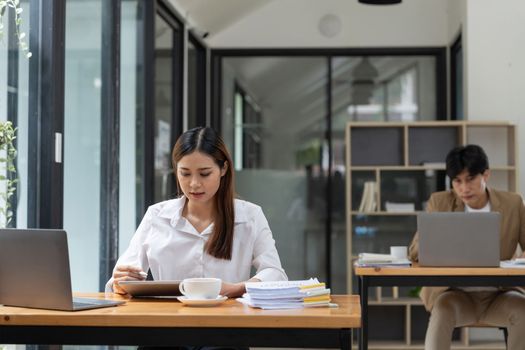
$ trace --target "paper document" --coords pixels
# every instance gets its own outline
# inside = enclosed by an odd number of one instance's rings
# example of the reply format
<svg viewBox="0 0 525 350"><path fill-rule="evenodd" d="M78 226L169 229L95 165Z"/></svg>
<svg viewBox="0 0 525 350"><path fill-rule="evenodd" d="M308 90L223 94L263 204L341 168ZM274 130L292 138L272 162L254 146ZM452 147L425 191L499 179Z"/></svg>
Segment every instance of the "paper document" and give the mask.
<svg viewBox="0 0 525 350"><path fill-rule="evenodd" d="M270 309L287 309L309 307L329 306L330 300L330 289L326 288L325 283L320 283L316 277L308 280L286 281L262 282L250 282L246 283L246 292L242 297L237 299L237 301L255 308Z"/></svg>
<svg viewBox="0 0 525 350"><path fill-rule="evenodd" d="M525 259L521 258L517 258L519 259L501 261L500 263L500 267L505 268L520 268L525 269Z"/></svg>
<svg viewBox="0 0 525 350"><path fill-rule="evenodd" d="M397 258L389 254L364 253L360 253L358 259L356 263L359 266L365 267L388 266L410 266L411 262L406 258Z"/></svg>

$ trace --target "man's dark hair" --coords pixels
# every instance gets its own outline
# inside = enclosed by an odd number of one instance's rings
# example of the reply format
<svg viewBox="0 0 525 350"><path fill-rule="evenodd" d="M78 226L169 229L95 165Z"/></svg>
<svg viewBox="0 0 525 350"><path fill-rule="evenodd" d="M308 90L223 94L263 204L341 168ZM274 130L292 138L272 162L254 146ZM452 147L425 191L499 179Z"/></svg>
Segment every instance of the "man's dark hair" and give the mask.
<svg viewBox="0 0 525 350"><path fill-rule="evenodd" d="M460 146L453 149L449 152L446 158L446 173L452 180L465 170L468 170L469 175L473 176L484 173L489 167L488 157L482 148L477 145L468 145L464 146Z"/></svg>

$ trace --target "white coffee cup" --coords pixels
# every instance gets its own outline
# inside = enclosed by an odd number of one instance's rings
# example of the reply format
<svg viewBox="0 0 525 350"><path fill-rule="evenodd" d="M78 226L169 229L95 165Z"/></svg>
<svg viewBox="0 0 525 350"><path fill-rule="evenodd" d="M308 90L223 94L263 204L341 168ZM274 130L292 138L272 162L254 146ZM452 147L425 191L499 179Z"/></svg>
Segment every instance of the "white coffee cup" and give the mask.
<svg viewBox="0 0 525 350"><path fill-rule="evenodd" d="M397 259L406 259L408 254L407 253L407 246L391 246L390 249L390 255Z"/></svg>
<svg viewBox="0 0 525 350"><path fill-rule="evenodd" d="M189 278L183 280L179 285L179 289L181 293L189 299L216 299L219 295L221 288L222 281L218 278Z"/></svg>

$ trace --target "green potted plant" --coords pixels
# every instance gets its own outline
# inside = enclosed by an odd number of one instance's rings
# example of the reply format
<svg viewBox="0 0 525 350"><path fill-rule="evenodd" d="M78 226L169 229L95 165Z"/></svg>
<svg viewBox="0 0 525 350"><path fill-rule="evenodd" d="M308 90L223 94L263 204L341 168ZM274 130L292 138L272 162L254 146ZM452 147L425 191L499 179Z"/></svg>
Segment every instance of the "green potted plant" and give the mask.
<svg viewBox="0 0 525 350"><path fill-rule="evenodd" d="M15 19L15 34L17 38L20 50L24 53L27 58L30 58L32 54L29 50L29 48L25 40L26 36L25 32L21 31L21 15L23 10L20 4L20 0L0 0L0 41L3 41L4 29L5 27L3 22L4 16L7 17L8 9L12 9L14 11Z"/></svg>

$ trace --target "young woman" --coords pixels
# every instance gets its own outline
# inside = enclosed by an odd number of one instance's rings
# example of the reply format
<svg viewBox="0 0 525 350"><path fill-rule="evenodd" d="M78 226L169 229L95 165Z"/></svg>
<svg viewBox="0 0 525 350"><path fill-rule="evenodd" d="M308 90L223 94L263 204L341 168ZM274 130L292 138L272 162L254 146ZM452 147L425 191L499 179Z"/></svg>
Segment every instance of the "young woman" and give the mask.
<svg viewBox="0 0 525 350"><path fill-rule="evenodd" d="M120 294L126 293L119 285L120 280L144 280L144 272L150 269L155 280L179 280L192 277L215 277L223 280L221 294L230 297L242 295L245 290L244 282L252 281L286 280L287 277L282 267L268 223L260 207L252 203L234 198L234 177L231 158L220 136L211 128L198 127L190 130L181 135L174 147L172 154L172 161L177 181L178 192L183 195L178 198L161 202L149 207L128 248L116 263L112 277L106 285L106 291L113 291ZM250 278L251 266L255 268L256 274Z"/></svg>

